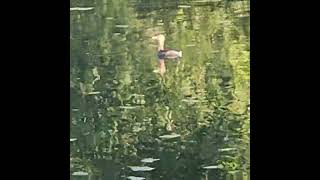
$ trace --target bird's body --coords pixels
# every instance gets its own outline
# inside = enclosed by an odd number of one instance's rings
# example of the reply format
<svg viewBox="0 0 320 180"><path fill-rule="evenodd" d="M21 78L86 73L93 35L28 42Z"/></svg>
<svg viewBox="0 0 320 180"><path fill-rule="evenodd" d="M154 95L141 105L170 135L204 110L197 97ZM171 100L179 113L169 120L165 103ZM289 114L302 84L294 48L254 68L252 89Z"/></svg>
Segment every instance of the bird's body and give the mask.
<svg viewBox="0 0 320 180"><path fill-rule="evenodd" d="M182 57L182 51L171 49L166 49L164 48L165 36L161 34L154 36L151 38L158 41L158 49L157 54L159 61L159 71L162 76L166 70L165 63L164 64L165 59L178 59Z"/></svg>

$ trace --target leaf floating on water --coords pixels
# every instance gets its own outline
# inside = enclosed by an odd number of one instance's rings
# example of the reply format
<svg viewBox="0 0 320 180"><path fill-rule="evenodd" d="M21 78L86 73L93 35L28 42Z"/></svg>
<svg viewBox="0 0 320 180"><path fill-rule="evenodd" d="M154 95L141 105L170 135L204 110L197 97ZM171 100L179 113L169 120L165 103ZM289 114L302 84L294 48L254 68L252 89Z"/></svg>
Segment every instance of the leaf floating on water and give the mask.
<svg viewBox="0 0 320 180"><path fill-rule="evenodd" d="M220 152L224 152L229 151L236 150L236 148L226 148L222 149L217 150Z"/></svg>
<svg viewBox="0 0 320 180"><path fill-rule="evenodd" d="M119 106L119 108L124 109L135 109L139 107L137 106Z"/></svg>
<svg viewBox="0 0 320 180"><path fill-rule="evenodd" d="M130 26L126 25L115 25L115 27L122 28L128 28Z"/></svg>
<svg viewBox="0 0 320 180"><path fill-rule="evenodd" d="M142 159L141 162L148 163L150 163L160 160L160 159L146 158L144 159Z"/></svg>
<svg viewBox="0 0 320 180"><path fill-rule="evenodd" d="M88 93L88 95L94 95L102 93L100 92L92 92Z"/></svg>
<svg viewBox="0 0 320 180"><path fill-rule="evenodd" d="M158 137L164 139L169 139L174 138L182 136L178 134L170 134L168 135L163 135Z"/></svg>
<svg viewBox="0 0 320 180"><path fill-rule="evenodd" d="M86 176L89 174L86 172L78 171L80 172L76 172L72 173L72 175L77 176Z"/></svg>
<svg viewBox="0 0 320 180"><path fill-rule="evenodd" d="M85 11L94 9L94 7L74 7L69 9L71 10L69 11Z"/></svg>
<svg viewBox="0 0 320 180"><path fill-rule="evenodd" d="M208 166L202 168L204 169L220 169L224 167L221 165L216 165L214 166Z"/></svg>
<svg viewBox="0 0 320 180"><path fill-rule="evenodd" d="M206 169L218 169L220 167L216 166L207 166L202 168Z"/></svg>
<svg viewBox="0 0 320 180"><path fill-rule="evenodd" d="M146 178L142 177L128 176L127 179L134 180L144 180Z"/></svg>
<svg viewBox="0 0 320 180"><path fill-rule="evenodd" d="M190 8L192 6L186 5L178 5L179 8Z"/></svg>
<svg viewBox="0 0 320 180"><path fill-rule="evenodd" d="M146 166L127 166L133 171L150 171L156 169L151 167Z"/></svg>
<svg viewBox="0 0 320 180"><path fill-rule="evenodd" d="M74 138L70 138L70 142L76 141L78 139Z"/></svg>

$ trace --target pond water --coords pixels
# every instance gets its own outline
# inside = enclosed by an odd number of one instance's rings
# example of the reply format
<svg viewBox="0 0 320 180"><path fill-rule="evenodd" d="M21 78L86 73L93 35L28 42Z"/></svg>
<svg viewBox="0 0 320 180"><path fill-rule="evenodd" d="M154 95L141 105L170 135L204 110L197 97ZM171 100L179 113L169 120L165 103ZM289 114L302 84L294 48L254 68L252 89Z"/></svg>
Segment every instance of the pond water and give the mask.
<svg viewBox="0 0 320 180"><path fill-rule="evenodd" d="M250 32L249 1L213 0L187 0L181 1L153 0L70 0L70 7L70 134L70 179L112 180L127 179L167 180L213 180L250 179L250 108L250 82L250 42ZM169 59L166 63L167 72L162 76L154 71L158 68L157 50L157 42L150 38L158 33L165 34L165 47L182 50L184 56L178 61Z"/></svg>

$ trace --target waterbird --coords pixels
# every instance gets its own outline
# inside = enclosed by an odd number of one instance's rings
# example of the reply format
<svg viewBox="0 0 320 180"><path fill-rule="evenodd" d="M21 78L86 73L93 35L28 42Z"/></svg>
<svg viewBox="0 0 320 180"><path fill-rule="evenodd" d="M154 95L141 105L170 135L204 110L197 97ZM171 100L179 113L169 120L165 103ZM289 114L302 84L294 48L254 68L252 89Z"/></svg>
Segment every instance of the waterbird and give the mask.
<svg viewBox="0 0 320 180"><path fill-rule="evenodd" d="M175 59L180 60L181 57L182 59L182 51L180 50L170 49L166 49L164 48L165 36L162 34L158 34L152 37L153 40L157 40L158 43L157 56L159 60L159 68L158 72L163 76L163 75L166 71L165 60L168 59Z"/></svg>

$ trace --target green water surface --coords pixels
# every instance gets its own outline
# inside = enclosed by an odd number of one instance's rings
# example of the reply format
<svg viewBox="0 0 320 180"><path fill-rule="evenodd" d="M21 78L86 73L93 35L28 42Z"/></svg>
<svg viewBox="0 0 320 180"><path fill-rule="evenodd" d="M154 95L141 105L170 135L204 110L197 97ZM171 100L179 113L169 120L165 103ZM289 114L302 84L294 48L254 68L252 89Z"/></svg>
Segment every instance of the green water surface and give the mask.
<svg viewBox="0 0 320 180"><path fill-rule="evenodd" d="M250 41L249 1L213 0L186 0L182 1L156 0L70 0L70 69L70 128L70 179L113 180L128 179L132 176L145 178L149 180L214 180L249 179L250 166L249 93L250 68L249 63ZM183 56L180 61L166 61L167 71L163 77L154 72L158 64L156 53L157 43L150 38L157 33L162 33L166 36L165 47L183 50ZM150 167L148 171L133 171L131 166ZM153 158L155 162L145 162L144 158ZM211 169L204 168L211 165Z"/></svg>

